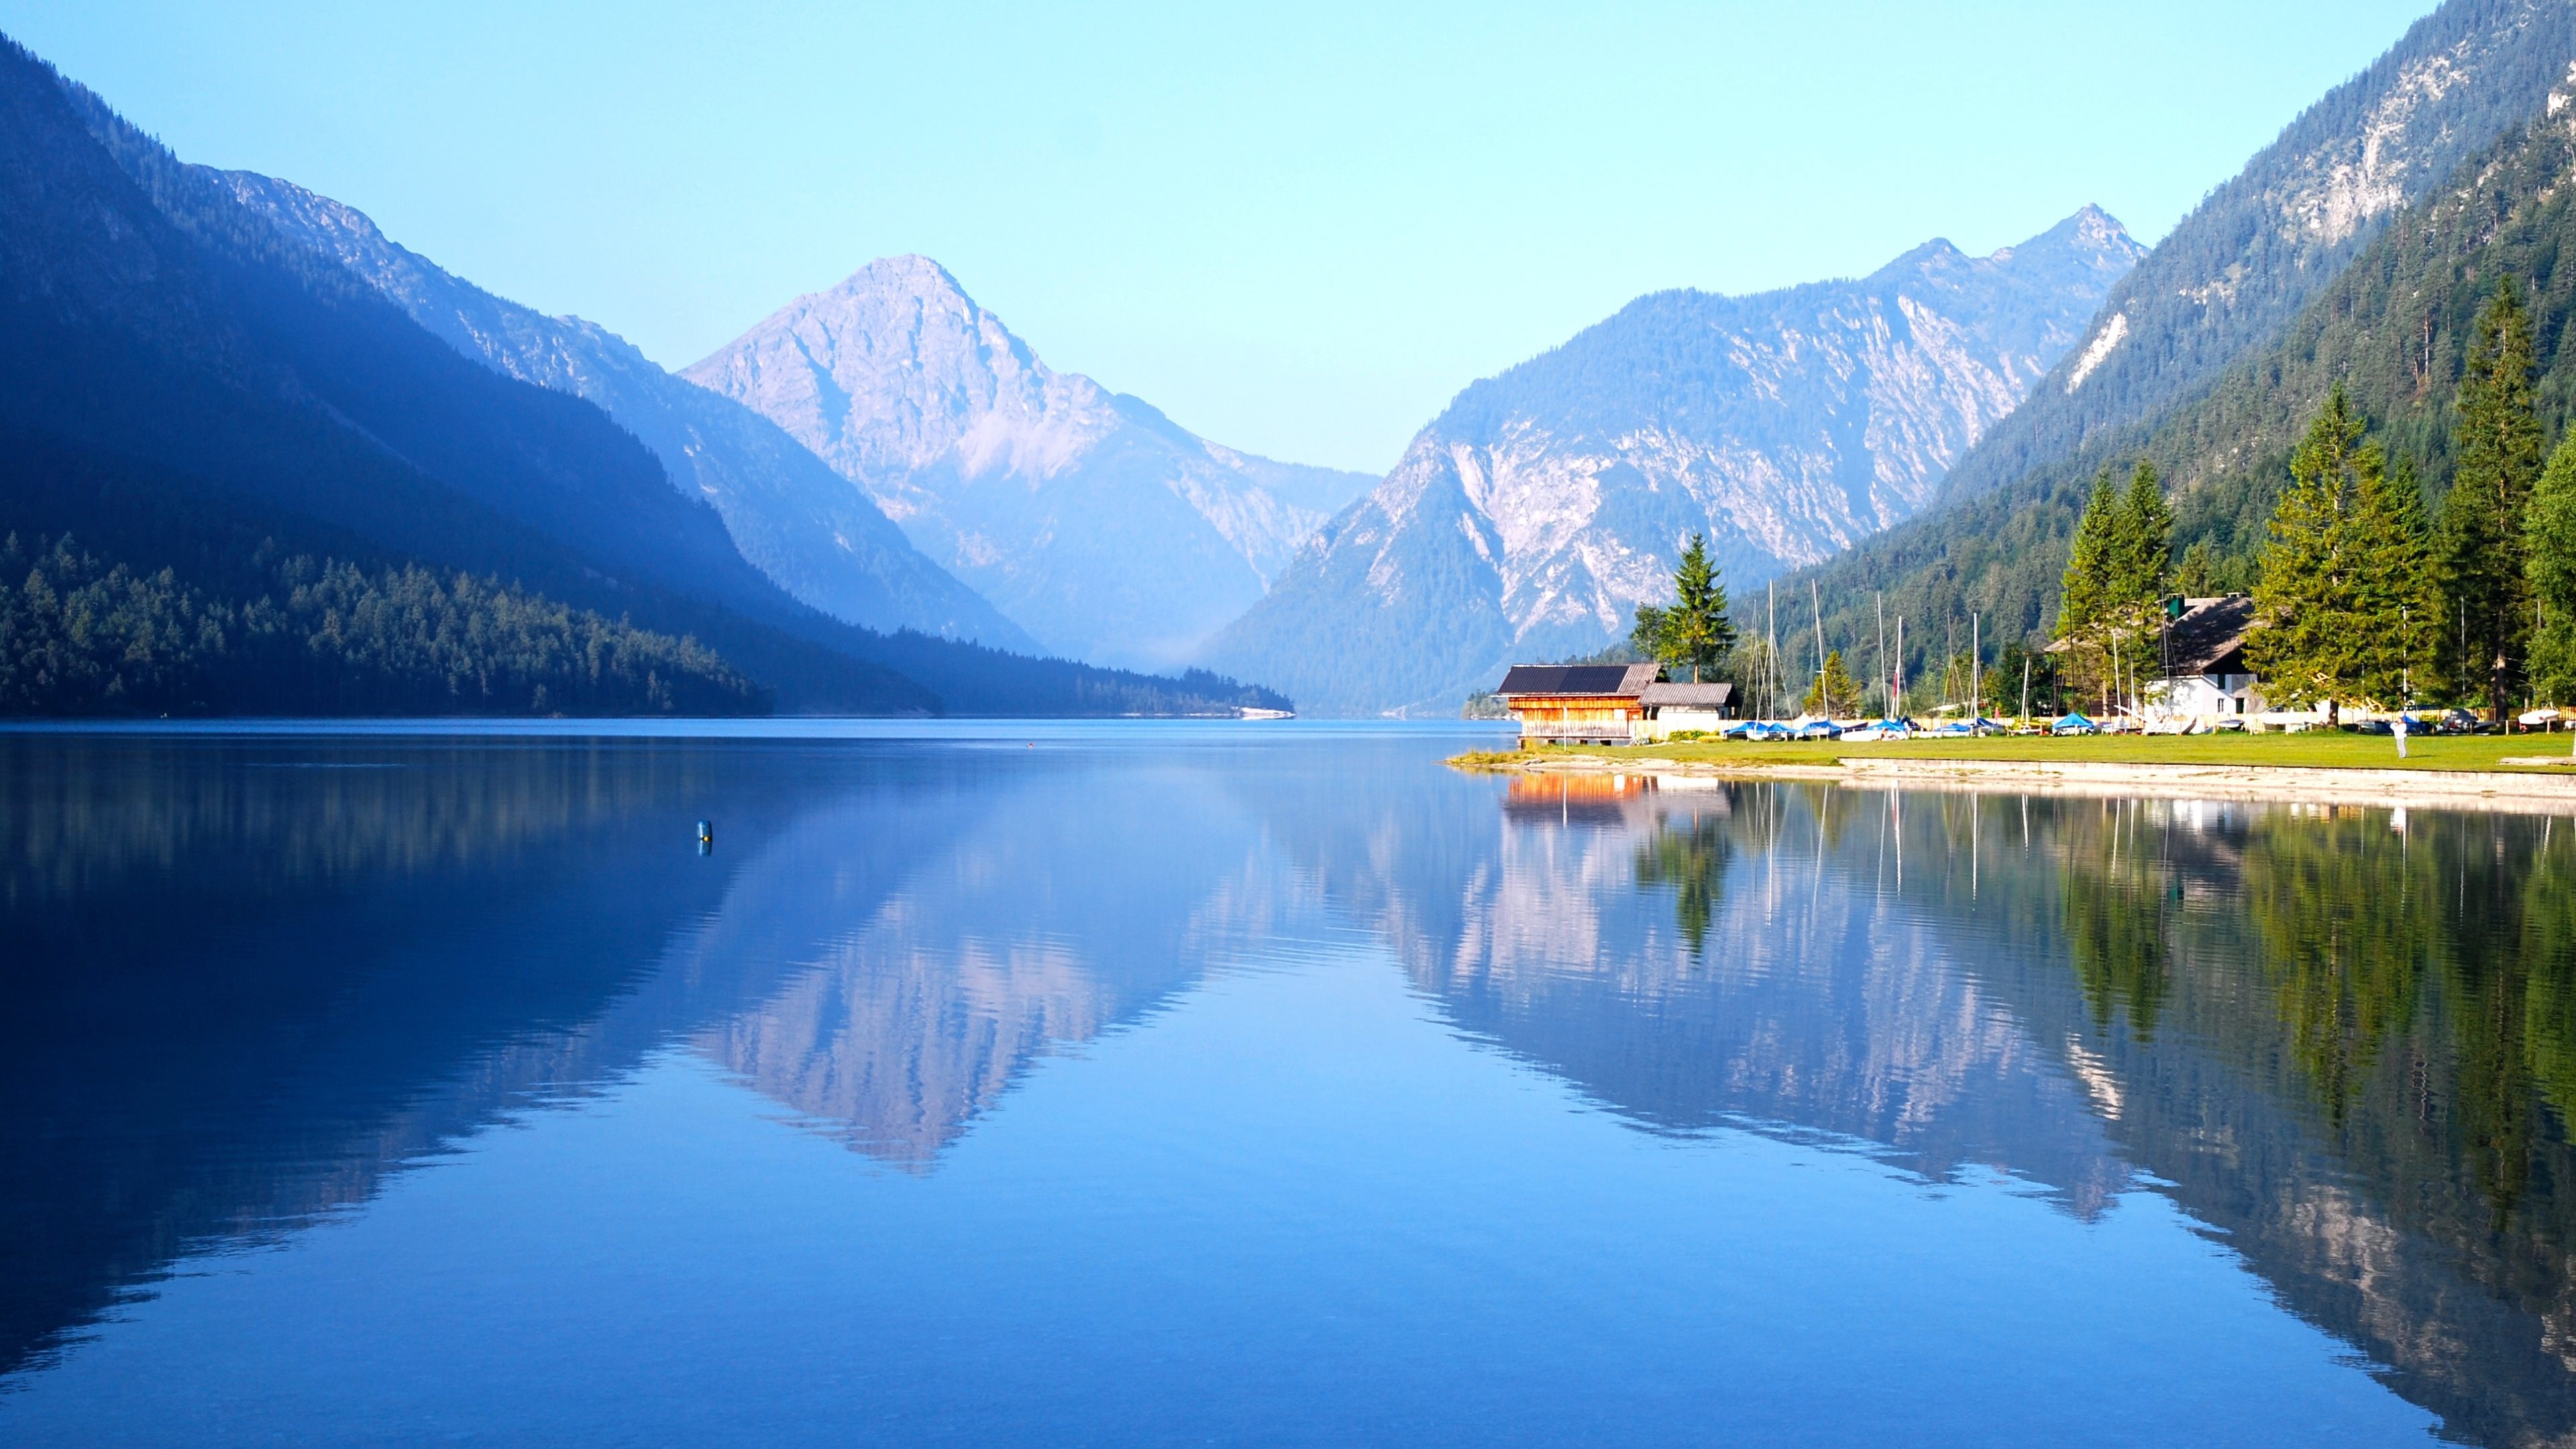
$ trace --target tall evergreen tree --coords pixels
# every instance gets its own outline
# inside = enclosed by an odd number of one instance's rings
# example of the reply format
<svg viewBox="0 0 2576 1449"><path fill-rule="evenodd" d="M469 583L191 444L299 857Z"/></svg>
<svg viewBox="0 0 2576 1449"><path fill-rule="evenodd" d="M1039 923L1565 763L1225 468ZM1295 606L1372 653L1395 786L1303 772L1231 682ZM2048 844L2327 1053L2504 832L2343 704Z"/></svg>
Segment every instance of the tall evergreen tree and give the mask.
<svg viewBox="0 0 2576 1449"><path fill-rule="evenodd" d="M1631 637L1638 650L1673 668L1689 667L1693 682L1717 668L1733 645L1737 634L1728 614L1728 601L1722 581L1708 556L1703 535L1692 534L1675 571L1675 602L1667 607L1639 605Z"/></svg>
<svg viewBox="0 0 2576 1449"><path fill-rule="evenodd" d="M2159 476L2153 466L2143 459L2136 464L2121 506L2114 538L2116 554L2113 582L2118 603L2114 625L2131 669L2153 669L2158 661L2158 641L2163 624L2159 602L2166 592L2172 572L2172 514L2164 499Z"/></svg>
<svg viewBox="0 0 2576 1449"><path fill-rule="evenodd" d="M2379 520L2371 569L2375 592L2369 615L2387 633L2387 646L2373 651L2373 672L2363 682L2363 694L2411 708L2417 692L2433 683L2438 673L2437 639L2441 607L2432 531L2414 458L2400 451L2387 464L2370 516Z"/></svg>
<svg viewBox="0 0 2576 1449"><path fill-rule="evenodd" d="M2523 664L2531 612L2524 565L2526 501L2542 469L2544 439L2534 403L2532 380L2534 353L2528 316L2513 278L2500 276L2493 296L2477 317L2458 393L2455 428L2457 464L2452 489L2444 501L2436 546L2444 611L2453 628L2444 634L2453 682L2463 692L2485 691L2493 718L2500 720L2510 704L2510 690Z"/></svg>
<svg viewBox="0 0 2576 1449"><path fill-rule="evenodd" d="M2324 704L2331 722L2344 702L2398 703L2408 671L2422 662L2420 614L2433 599L2419 510L2391 483L2380 446L2363 442L2365 427L2339 384L2332 392L2291 459L2292 480L2272 519L2254 594L2258 627L2247 643L2248 659L2273 702L2292 705Z"/></svg>
<svg viewBox="0 0 2576 1449"><path fill-rule="evenodd" d="M2555 449L2528 503L2523 533L2528 583L2541 615L2539 630L2531 642L2529 661L2535 692L2552 703L2576 702L2576 435L2572 435Z"/></svg>
<svg viewBox="0 0 2576 1449"><path fill-rule="evenodd" d="M2121 505L2113 540L2116 555L2112 577L2121 607L2143 618L2165 593L2172 570L2172 515L2164 497L2159 475L2151 463L2138 461Z"/></svg>
<svg viewBox="0 0 2576 1449"><path fill-rule="evenodd" d="M2074 679L2082 686L2100 679L2107 671L2107 627L2117 608L2119 563L2124 551L2121 540L2123 501L2107 467L2097 476L2091 497L2077 525L2063 577L2054 637L2067 645Z"/></svg>
<svg viewBox="0 0 2576 1449"><path fill-rule="evenodd" d="M2078 679L2106 685L2111 675L2139 663L2141 642L2153 636L2156 601L2164 594L2172 573L2172 516L2153 465L2139 460L2125 489L2118 486L2107 468L2097 477L2093 494L2079 522L2062 582L2060 611L2054 637L2067 642Z"/></svg>

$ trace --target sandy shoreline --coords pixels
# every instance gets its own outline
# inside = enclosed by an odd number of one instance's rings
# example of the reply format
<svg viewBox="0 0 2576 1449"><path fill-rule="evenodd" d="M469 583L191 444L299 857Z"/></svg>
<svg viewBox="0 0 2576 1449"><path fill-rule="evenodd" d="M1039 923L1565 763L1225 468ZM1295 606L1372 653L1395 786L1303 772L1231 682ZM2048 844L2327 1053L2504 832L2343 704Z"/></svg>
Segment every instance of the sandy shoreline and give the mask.
<svg viewBox="0 0 2576 1449"><path fill-rule="evenodd" d="M2576 774L2560 777L2499 772L2078 762L1849 758L1828 764L1774 764L1553 754L1498 767L1524 774L1624 775L1683 779L1804 780L1832 782L1851 788L2045 794L2108 798L2152 797L2208 800L2490 810L2576 816Z"/></svg>

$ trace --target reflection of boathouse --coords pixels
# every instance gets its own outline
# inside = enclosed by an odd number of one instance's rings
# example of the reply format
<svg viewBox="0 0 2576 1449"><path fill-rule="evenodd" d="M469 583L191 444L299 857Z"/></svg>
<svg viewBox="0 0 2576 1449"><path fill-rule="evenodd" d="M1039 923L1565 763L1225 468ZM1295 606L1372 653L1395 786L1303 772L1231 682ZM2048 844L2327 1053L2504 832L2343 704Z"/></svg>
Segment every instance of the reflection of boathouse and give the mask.
<svg viewBox="0 0 2576 1449"><path fill-rule="evenodd" d="M1514 775L1507 783L1503 807L1505 819L1518 822L1634 829L1651 827L1654 817L1653 776L1549 773L1544 775Z"/></svg>

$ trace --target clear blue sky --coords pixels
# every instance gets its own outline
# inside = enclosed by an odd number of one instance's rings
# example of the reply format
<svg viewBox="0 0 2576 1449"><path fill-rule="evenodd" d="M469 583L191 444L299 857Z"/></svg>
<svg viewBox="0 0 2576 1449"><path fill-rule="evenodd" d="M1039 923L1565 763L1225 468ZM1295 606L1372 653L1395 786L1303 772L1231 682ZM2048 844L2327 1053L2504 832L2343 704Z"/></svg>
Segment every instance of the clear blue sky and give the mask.
<svg viewBox="0 0 2576 1449"><path fill-rule="evenodd" d="M2154 3L1232 7L758 6L747 19L710 5L228 5L0 0L0 25L191 159L279 175L361 207L397 239L496 293L607 324L668 366L695 361L798 293L826 287L874 256L917 251L937 258L1055 366L1144 397L1210 438L1279 457L1381 471L1459 387L1552 345L1642 292L1680 285L1737 293L1867 270L1935 234L1978 252L2014 242L2096 200L2151 242L2311 101L2389 46L2430 0L2164 0Z"/></svg>

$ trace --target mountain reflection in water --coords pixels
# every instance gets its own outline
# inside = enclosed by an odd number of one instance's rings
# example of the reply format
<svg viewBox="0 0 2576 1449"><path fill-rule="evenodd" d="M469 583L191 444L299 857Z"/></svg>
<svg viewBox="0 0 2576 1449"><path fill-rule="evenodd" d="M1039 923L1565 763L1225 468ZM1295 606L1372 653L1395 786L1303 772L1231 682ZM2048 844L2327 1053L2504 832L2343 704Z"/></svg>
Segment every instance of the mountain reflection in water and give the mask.
<svg viewBox="0 0 2576 1449"><path fill-rule="evenodd" d="M1860 792L1826 786L1462 777L1402 740L1212 732L1020 742L814 739L0 736L0 1107L0 1386L35 1379L196 1253L292 1237L492 1125L607 1093L667 1052L708 1061L810 1130L911 1178L939 1174L1040 1059L1137 1025L1227 969L1294 966L1298 949L1340 940L1379 954L1463 1037L1554 1076L1643 1132L1682 1142L1736 1130L1871 1154L1937 1191L2003 1173L2087 1222L2160 1192L2454 1437L2503 1446L2576 1435L2576 1289L2569 1284L2567 1113L2576 1103L2576 848L2545 818Z"/></svg>
<svg viewBox="0 0 2576 1449"><path fill-rule="evenodd" d="M1397 941L1409 970L1467 1026L1658 1128L1732 1122L1765 1131L1834 1133L1880 1146L1937 1180L1979 1163L2046 1184L2087 1216L2136 1183L2165 1193L2245 1258L2297 1312L2365 1352L2392 1386L2474 1443L2557 1443L2576 1431L2576 1289L2567 1255L2576 1169L2565 1130L2576 1081L2576 841L2556 841L2555 821L2518 816L1882 793L1765 784L1659 792L1647 781L1516 781L1493 867L1469 875L1457 930Z"/></svg>

